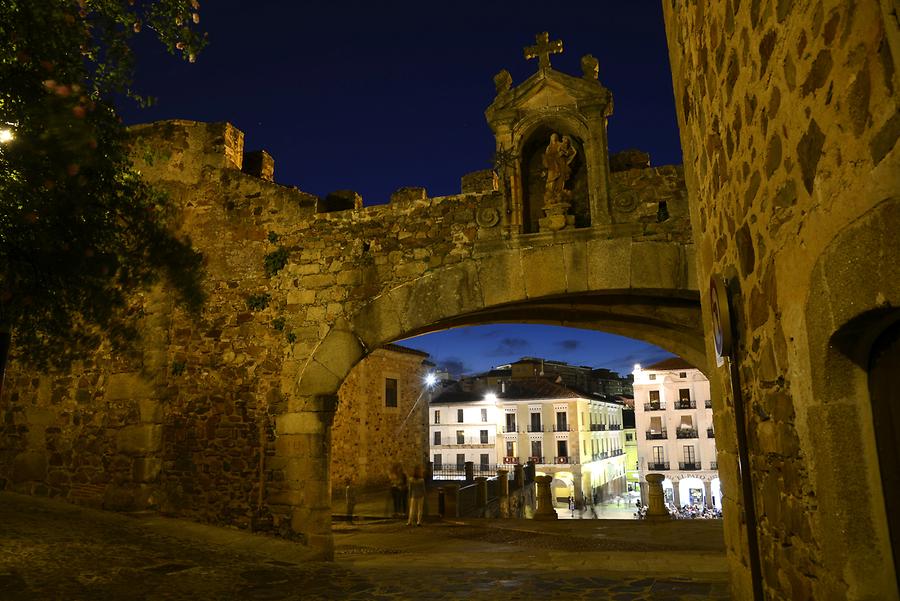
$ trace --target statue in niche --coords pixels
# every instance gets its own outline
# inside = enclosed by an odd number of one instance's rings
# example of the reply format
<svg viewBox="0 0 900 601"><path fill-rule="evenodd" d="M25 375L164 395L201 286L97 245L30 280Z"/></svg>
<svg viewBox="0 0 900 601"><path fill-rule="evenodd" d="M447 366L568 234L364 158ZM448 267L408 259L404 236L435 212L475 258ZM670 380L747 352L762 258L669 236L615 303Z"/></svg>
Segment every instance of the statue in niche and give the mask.
<svg viewBox="0 0 900 601"><path fill-rule="evenodd" d="M564 135L561 139L557 133L552 133L550 141L543 154L542 161L546 178L543 210L545 217L538 219L541 231L554 231L574 226L575 216L569 214L571 191L565 189L565 185L571 175L571 165L577 153L575 146L568 135Z"/></svg>
<svg viewBox="0 0 900 601"><path fill-rule="evenodd" d="M545 205L557 203L564 201L566 195L565 184L571 174L571 164L575 157L576 150L569 136L564 135L561 141L557 133L553 133L543 156L543 165L546 172L546 182L544 198Z"/></svg>

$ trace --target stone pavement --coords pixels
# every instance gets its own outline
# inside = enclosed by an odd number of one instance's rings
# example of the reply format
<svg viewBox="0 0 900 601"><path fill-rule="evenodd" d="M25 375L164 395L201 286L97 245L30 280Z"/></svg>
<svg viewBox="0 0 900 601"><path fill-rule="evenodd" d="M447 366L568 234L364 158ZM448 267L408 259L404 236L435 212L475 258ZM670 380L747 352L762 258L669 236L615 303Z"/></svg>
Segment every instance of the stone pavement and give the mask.
<svg viewBox="0 0 900 601"><path fill-rule="evenodd" d="M695 601L728 599L720 527L716 531L709 522L681 522L654 526L644 522L590 521L563 521L550 524L523 520L430 522L421 528L410 528L395 520L373 520L355 524L335 524L335 562L313 561L302 546L274 538L151 515L132 516L98 511L41 499L0 492L0 599L11 601L40 600L249 600L328 599L371 600L427 599L448 600L503 597L513 599L557 599Z"/></svg>

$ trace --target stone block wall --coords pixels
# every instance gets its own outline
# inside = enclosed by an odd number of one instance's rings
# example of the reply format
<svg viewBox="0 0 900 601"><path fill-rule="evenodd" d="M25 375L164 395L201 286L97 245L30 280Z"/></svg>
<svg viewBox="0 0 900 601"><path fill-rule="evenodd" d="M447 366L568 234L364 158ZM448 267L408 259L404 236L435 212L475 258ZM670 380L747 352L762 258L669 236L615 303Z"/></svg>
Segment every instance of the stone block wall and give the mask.
<svg viewBox="0 0 900 601"><path fill-rule="evenodd" d="M338 491L341 484L351 477L358 488L379 488L386 491L389 484L389 471L393 465L399 464L409 473L416 464L423 465L427 456L428 414L429 392L423 393L425 376L428 370L427 354L393 345L373 351L354 368L344 380L338 393L338 404L331 431L331 454L330 467L333 490ZM396 407L385 407L385 378L394 378L398 382Z"/></svg>
<svg viewBox="0 0 900 601"><path fill-rule="evenodd" d="M149 181L167 193L179 211L180 229L204 255L206 303L198 316L184 313L161 288L134 300L143 307L142 337L135 357L113 357L104 349L66 373L36 374L13 360L0 401L0 477L8 488L121 508L153 508L206 521L242 526L266 524L330 553L330 448L340 386L354 365L383 344L479 308L580 291L633 288L663 295L669 288L678 302L664 308L644 298L639 306L612 308L629 314L616 333L640 332L634 316L649 318L660 340L678 346L697 323L689 300L697 287L689 266L690 232L676 219L664 222L635 222L521 237L506 227L503 194L494 190L435 198L416 191L388 205L321 212L317 197L241 171L243 136L231 125L170 121L133 129L135 165ZM676 181L679 174L666 171L648 177ZM671 317L671 333L657 325Z"/></svg>
<svg viewBox="0 0 900 601"><path fill-rule="evenodd" d="M729 279L735 315L739 382L732 382L726 366L712 371L711 376L728 548L735 600L752 598L743 497L739 485L736 428L746 422L757 524L764 594L768 600L897 598L896 583L887 533L864 372L848 361L832 361L830 337L848 319L880 305L882 311L896 302L895 265L899 258L872 214L894 215L893 231L897 232L896 212L885 208L900 197L900 157L895 143L900 133L897 90L898 31L896 2L873 0L832 1L730 0L714 3L665 0L664 9L697 256L698 279L704 292L712 274ZM830 244L847 231L840 259L824 271L820 264ZM745 415L735 414L732 384L739 387L747 407ZM849 253L853 245L871 249L867 254ZM705 332L712 332L708 311L704 311ZM708 354L714 347L707 333Z"/></svg>

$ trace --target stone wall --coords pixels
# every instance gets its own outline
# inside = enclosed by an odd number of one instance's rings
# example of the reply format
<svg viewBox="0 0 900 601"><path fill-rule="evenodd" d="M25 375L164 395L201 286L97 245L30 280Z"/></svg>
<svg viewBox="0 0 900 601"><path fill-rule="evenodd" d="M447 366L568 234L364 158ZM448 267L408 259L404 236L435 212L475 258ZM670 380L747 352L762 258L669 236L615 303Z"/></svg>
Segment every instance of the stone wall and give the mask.
<svg viewBox="0 0 900 601"><path fill-rule="evenodd" d="M746 421L764 591L767 599L897 599L865 378L866 359L850 361L837 350L832 335L861 316L899 306L896 274L900 156L895 144L900 131L897 91L898 32L895 3L872 0L837 1L731 0L715 3L666 0L664 6L693 228L696 237L698 278L702 291L713 274L729 279L735 315L739 382L732 382L726 366L711 372L728 551L735 599L751 599L748 547L738 469L736 428ZM745 416L734 413L733 383L740 388L747 407ZM855 344L864 344L867 334L859 327ZM705 332L713 331L704 310Z"/></svg>
<svg viewBox="0 0 900 601"><path fill-rule="evenodd" d="M359 488L377 488L388 490L390 468L399 463L409 474L415 465L424 465L427 456L428 408L430 393L425 389L424 380L429 365L424 361L427 354L393 345L375 350L353 368L340 387L338 395L338 405L331 431L331 457L330 466L333 491L339 490L339 485L351 477ZM395 378L398 382L396 407L385 407L385 378Z"/></svg>
<svg viewBox="0 0 900 601"><path fill-rule="evenodd" d="M243 135L230 125L171 121L133 129L135 165L179 207L181 228L204 255L206 304L198 316L176 309L164 289L135 300L142 306L144 335L135 357L120 358L103 351L64 374L40 375L13 361L0 402L4 417L0 438L0 475L6 487L121 508L153 508L217 523L273 528L331 554L329 450L340 385L356 363L385 343L440 327L503 320L563 323L599 328L656 342L703 364L690 234L683 220L638 221L522 236L510 226L502 194L489 185L484 192L434 198L409 188L386 206L321 212L319 198L242 171Z"/></svg>

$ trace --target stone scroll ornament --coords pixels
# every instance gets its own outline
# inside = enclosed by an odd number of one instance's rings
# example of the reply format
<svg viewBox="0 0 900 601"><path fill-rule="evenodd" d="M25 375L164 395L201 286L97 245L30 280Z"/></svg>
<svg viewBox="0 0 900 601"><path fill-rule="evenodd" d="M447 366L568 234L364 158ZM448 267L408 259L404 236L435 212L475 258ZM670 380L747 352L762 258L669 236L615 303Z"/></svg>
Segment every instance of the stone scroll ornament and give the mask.
<svg viewBox="0 0 900 601"><path fill-rule="evenodd" d="M483 228L490 228L495 226L499 223L500 219L499 211L495 208L489 207L479 209L476 213L476 223Z"/></svg>

